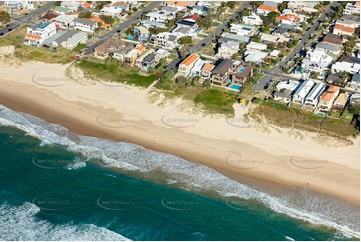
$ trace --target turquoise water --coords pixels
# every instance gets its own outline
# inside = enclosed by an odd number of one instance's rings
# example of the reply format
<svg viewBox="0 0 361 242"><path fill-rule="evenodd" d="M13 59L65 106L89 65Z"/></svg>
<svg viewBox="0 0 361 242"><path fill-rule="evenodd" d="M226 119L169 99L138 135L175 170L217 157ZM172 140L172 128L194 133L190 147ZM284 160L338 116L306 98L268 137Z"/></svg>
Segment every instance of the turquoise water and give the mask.
<svg viewBox="0 0 361 242"><path fill-rule="evenodd" d="M241 90L241 86L235 85L236 84L231 84L229 87L229 88L239 91Z"/></svg>
<svg viewBox="0 0 361 242"><path fill-rule="evenodd" d="M243 72L245 68L240 68L238 71L238 73L242 73Z"/></svg>
<svg viewBox="0 0 361 242"><path fill-rule="evenodd" d="M331 226L315 225L293 217L281 205L282 201L232 181L209 169L166 154L149 151L138 146L125 143L118 143L95 138L78 136L57 125L53 125L27 115L22 115L0 106L0 140L0 172L0 240L48 240L52 239L73 240L120 240L124 239L139 240L342 240L353 239ZM327 212L333 207L339 210L337 221L341 222L340 226L352 227L353 222L357 230L358 209L328 202ZM332 217L328 221L326 213L323 217L325 223L332 223ZM324 203L321 199L317 203ZM271 206L268 200L273 202Z"/></svg>

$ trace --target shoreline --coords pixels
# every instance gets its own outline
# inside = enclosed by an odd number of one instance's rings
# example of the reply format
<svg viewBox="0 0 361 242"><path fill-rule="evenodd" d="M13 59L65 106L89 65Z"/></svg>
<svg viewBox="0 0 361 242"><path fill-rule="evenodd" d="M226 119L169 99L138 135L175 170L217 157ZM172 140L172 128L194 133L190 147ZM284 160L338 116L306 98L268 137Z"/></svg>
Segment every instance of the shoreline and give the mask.
<svg viewBox="0 0 361 242"><path fill-rule="evenodd" d="M0 88L0 103L16 111L27 113L38 117L46 121L59 124L77 134L133 143L149 149L175 155L192 162L198 163L209 167L232 179L240 182L248 177L268 183L292 187L303 187L321 193L337 197L359 207L359 150L357 146L359 142L359 137L351 147L324 147L320 145L316 146L311 139L301 140L296 140L288 134L280 133L266 134L251 128L232 127L223 121L205 118L195 115L185 114L177 111L175 105L161 108L149 103L147 99L147 92L134 87L124 86L109 86L100 84L83 86L71 81L64 82L59 86L40 86L31 79L35 74L66 79L64 72L67 66L46 64L37 62L27 62L18 67L12 67L2 63L4 67L0 72ZM162 125L163 119L171 119L188 120L184 127L170 127L173 125ZM352 153L342 155L347 149ZM302 150L305 146L310 148Z"/></svg>

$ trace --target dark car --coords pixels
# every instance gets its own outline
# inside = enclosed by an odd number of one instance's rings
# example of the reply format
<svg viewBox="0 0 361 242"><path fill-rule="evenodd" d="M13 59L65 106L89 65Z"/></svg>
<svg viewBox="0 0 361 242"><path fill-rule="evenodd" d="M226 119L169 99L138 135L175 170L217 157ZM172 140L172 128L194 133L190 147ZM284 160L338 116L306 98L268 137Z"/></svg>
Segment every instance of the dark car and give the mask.
<svg viewBox="0 0 361 242"><path fill-rule="evenodd" d="M3 36L5 34L2 32L0 32L0 36Z"/></svg>
<svg viewBox="0 0 361 242"><path fill-rule="evenodd" d="M9 27L10 25L11 24L7 24L6 27Z"/></svg>
<svg viewBox="0 0 361 242"><path fill-rule="evenodd" d="M120 29L115 32L119 33L121 32L121 31Z"/></svg>
<svg viewBox="0 0 361 242"><path fill-rule="evenodd" d="M13 30L12 28L9 28L8 31L9 32Z"/></svg>
<svg viewBox="0 0 361 242"><path fill-rule="evenodd" d="M264 88L264 90L266 90L273 84L274 80L269 80L271 81L268 81Z"/></svg>

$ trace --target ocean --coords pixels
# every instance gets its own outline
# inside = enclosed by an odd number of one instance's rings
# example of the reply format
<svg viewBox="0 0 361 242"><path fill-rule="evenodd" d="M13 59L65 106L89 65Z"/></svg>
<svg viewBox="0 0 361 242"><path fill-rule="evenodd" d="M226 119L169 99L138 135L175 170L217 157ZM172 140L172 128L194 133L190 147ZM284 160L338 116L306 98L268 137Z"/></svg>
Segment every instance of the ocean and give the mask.
<svg viewBox="0 0 361 242"><path fill-rule="evenodd" d="M78 135L59 125L46 122L30 115L19 113L0 105L0 240L233 240L358 240L360 228L360 209L338 199L297 188L275 195L252 186L234 181L207 167L193 163L172 155L149 150L134 144Z"/></svg>

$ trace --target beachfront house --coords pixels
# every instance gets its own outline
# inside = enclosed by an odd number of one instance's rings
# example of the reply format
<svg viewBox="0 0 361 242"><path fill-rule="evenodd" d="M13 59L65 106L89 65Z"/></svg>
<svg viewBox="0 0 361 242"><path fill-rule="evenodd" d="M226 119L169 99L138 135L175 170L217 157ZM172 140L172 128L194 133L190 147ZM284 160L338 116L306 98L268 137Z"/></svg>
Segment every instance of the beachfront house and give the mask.
<svg viewBox="0 0 361 242"><path fill-rule="evenodd" d="M348 93L340 93L338 97L336 99L333 104L332 111L335 112L342 112L345 108L348 101L349 95Z"/></svg>
<svg viewBox="0 0 361 242"><path fill-rule="evenodd" d="M319 98L323 92L325 90L326 86L324 83L320 82L321 83L318 83L314 86L306 97L305 100L303 107L310 108L314 109L317 106Z"/></svg>
<svg viewBox="0 0 361 242"><path fill-rule="evenodd" d="M297 90L300 85L300 81L288 80L286 81L282 81L277 84L275 90L273 94L273 99L280 102L288 104L289 103L292 101L292 97L293 93Z"/></svg>
<svg viewBox="0 0 361 242"><path fill-rule="evenodd" d="M189 55L184 61L183 60L179 66L178 73L179 77L180 76L188 77L191 73L191 70L194 66L196 62L199 58L199 55L192 53L194 54Z"/></svg>
<svg viewBox="0 0 361 242"><path fill-rule="evenodd" d="M227 86L230 82L229 76L232 70L232 64L233 64L232 60L228 59L222 59L220 63L216 65L216 66L212 71L211 83L214 85L223 86Z"/></svg>
<svg viewBox="0 0 361 242"><path fill-rule="evenodd" d="M137 58L141 55L146 51L146 48L142 45L138 45L133 49L129 51L129 52L125 54L124 58L124 62L125 62L131 65L134 65Z"/></svg>
<svg viewBox="0 0 361 242"><path fill-rule="evenodd" d="M232 84L236 85L243 86L248 77L252 76L253 74L253 67L249 65L243 66L245 65L238 65L234 70L234 71L230 73L231 83Z"/></svg>
<svg viewBox="0 0 361 242"><path fill-rule="evenodd" d="M318 111L322 113L326 113L330 111L334 102L340 91L340 87L335 86L331 85L327 90L323 92L319 99L319 101L317 107Z"/></svg>
<svg viewBox="0 0 361 242"><path fill-rule="evenodd" d="M155 52L155 50L153 49L150 49L146 50L143 54L139 55L139 56L135 61L135 66L139 68L141 68L143 64L144 59L149 55Z"/></svg>
<svg viewBox="0 0 361 242"><path fill-rule="evenodd" d="M25 37L24 44L38 47L39 46L48 38L55 34L56 34L56 28L55 23L46 21L47 20L37 20L31 27L27 27L27 33L26 31Z"/></svg>
<svg viewBox="0 0 361 242"><path fill-rule="evenodd" d="M215 65L209 63L205 63L202 68L201 77L201 82L203 82L207 81L211 78L212 72L213 68L214 70Z"/></svg>
<svg viewBox="0 0 361 242"><path fill-rule="evenodd" d="M300 105L301 106L304 104L305 100L305 99L307 95L313 87L315 83L313 81L309 80L304 80L301 85L295 92L292 97L292 104Z"/></svg>
<svg viewBox="0 0 361 242"><path fill-rule="evenodd" d="M155 53L150 53L152 54L148 54L143 60L142 64L141 71L146 72L148 72L149 68L154 68L157 64L158 62L156 56L157 58L157 54Z"/></svg>
<svg viewBox="0 0 361 242"><path fill-rule="evenodd" d="M80 30L89 33L94 33L97 27L98 27L98 23L95 21L89 20L87 19L75 18L73 22L74 24L74 29L76 30Z"/></svg>
<svg viewBox="0 0 361 242"><path fill-rule="evenodd" d="M66 49L72 50L73 49L79 44L83 44L86 43L87 39L87 34L83 32L78 32L66 41L62 43L62 46Z"/></svg>
<svg viewBox="0 0 361 242"><path fill-rule="evenodd" d="M109 56L113 56L114 52L125 48L126 47L126 43L123 41L119 39L115 39L111 38L113 39L108 39L99 45L94 49L94 55L96 58L105 59L109 57Z"/></svg>
<svg viewBox="0 0 361 242"><path fill-rule="evenodd" d="M124 62L125 58L125 57L127 54L128 53L134 48L134 46L130 44L127 45L122 49L115 50L113 54L113 58L119 60L120 62Z"/></svg>

